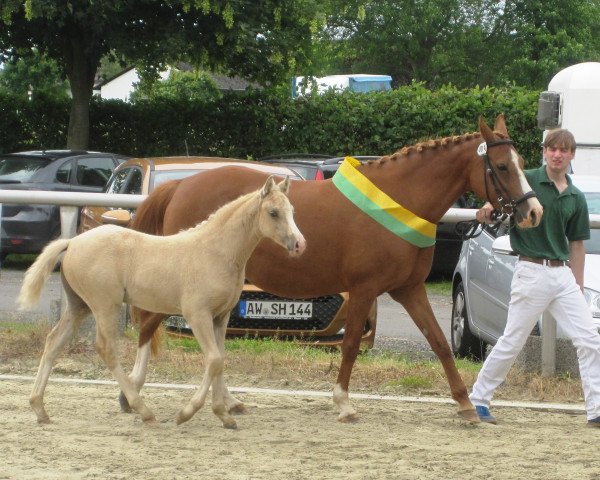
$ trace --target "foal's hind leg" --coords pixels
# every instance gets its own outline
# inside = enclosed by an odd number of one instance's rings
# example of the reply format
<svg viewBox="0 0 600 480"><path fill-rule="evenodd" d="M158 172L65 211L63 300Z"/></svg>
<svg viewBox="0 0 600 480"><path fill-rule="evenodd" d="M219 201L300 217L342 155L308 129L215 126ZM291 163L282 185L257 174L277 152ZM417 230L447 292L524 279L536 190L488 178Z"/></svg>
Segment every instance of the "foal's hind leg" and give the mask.
<svg viewBox="0 0 600 480"><path fill-rule="evenodd" d="M452 397L459 405L458 415L472 423L479 423L479 418L469 398L465 384L457 369L448 343L436 319L428 299L424 284L420 284L408 289L404 289L388 292L394 299L402 304L425 337L442 364L449 383Z"/></svg>
<svg viewBox="0 0 600 480"><path fill-rule="evenodd" d="M223 358L225 357L225 346L226 330L230 315L228 311L226 314L218 318L214 322L214 333L217 344ZM223 400L229 413L236 414L243 414L248 412L243 402L233 396L228 389L223 378Z"/></svg>
<svg viewBox="0 0 600 480"><path fill-rule="evenodd" d="M159 327L162 321L166 316L160 313L153 313L139 310L135 313L138 317L138 320L140 332L135 364L128 378L135 384L138 394L145 382L148 364L152 350L152 343L154 340L154 334ZM119 400L122 412L130 413L132 410L122 390L120 393ZM132 316L134 315L133 309Z"/></svg>
<svg viewBox="0 0 600 480"><path fill-rule="evenodd" d="M176 421L178 425L188 420L204 405L209 388L212 383L213 393L212 399L213 401L212 410L221 419L225 428L237 428L236 420L228 412L224 402L223 395L224 384L222 375L224 360L215 338L212 316L208 312L189 314L183 312L190 325L202 349L206 366L203 379L197 391L189 402L177 414Z"/></svg>
<svg viewBox="0 0 600 480"><path fill-rule="evenodd" d="M147 423L155 422L155 418L153 413L145 404L140 396L136 387L130 380L124 371L118 359L117 338L117 319L121 308L121 304L114 304L114 305L99 307L93 307L92 310L96 319L96 350L116 379L129 404L134 410L140 414L143 421Z"/></svg>
<svg viewBox="0 0 600 480"><path fill-rule="evenodd" d="M86 304L72 291L64 280L66 295L66 301L67 305L58 322L47 336L44 351L39 366L32 392L30 396L30 405L36 414L38 423L49 423L50 419L44 407L43 396L52 367L55 360L66 344L74 335L85 317L91 313Z"/></svg>

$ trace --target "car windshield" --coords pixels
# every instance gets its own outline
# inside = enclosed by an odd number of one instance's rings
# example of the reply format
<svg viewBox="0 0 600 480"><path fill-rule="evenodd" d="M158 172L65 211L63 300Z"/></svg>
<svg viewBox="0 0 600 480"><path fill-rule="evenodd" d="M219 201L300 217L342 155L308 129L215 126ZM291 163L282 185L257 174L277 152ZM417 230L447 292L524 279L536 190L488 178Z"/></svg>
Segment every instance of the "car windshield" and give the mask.
<svg viewBox="0 0 600 480"><path fill-rule="evenodd" d="M586 253L591 254L600 254L600 229L591 229L591 238L585 242ZM588 204L588 210L590 214L600 214L600 192L585 192L586 199Z"/></svg>
<svg viewBox="0 0 600 480"><path fill-rule="evenodd" d="M0 157L0 183L20 183L27 182L31 179L35 172L44 167L48 164L48 160L43 158L36 158L12 156L10 157Z"/></svg>

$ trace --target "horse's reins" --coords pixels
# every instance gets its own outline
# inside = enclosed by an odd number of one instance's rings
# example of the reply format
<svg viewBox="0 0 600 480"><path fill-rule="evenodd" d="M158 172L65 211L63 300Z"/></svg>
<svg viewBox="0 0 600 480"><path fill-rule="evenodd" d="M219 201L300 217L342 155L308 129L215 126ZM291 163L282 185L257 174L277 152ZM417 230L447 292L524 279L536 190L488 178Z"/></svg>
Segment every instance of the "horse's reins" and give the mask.
<svg viewBox="0 0 600 480"><path fill-rule="evenodd" d="M492 180L497 200L500 205L500 209L493 212L493 218L497 221L489 228L493 231L497 231L503 222L516 211L516 207L530 198L537 197L536 193L532 190L526 193L517 199L511 200L507 193L507 189L495 171L487 153L490 148L502 145L512 145L515 143L510 139L506 138L490 142L482 142L477 149L477 154L484 159L484 182L486 193L486 200L490 201L490 196L488 186L488 177ZM483 226L477 220L457 222L455 229L456 233L464 240L479 236L483 230ZM507 194L508 200L505 201L503 193Z"/></svg>

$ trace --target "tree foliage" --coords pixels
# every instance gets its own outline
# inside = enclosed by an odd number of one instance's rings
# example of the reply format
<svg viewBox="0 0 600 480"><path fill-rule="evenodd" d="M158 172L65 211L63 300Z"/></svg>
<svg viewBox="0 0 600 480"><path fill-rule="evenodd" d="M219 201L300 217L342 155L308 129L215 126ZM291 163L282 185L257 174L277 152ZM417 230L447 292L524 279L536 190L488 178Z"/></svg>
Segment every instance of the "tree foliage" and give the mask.
<svg viewBox="0 0 600 480"><path fill-rule="evenodd" d="M0 60L13 62L22 57L32 56L33 49L57 61L70 83L73 100L72 104L67 145L73 148L87 148L89 133L89 106L95 76L102 58L107 55L115 60L134 65L147 72L161 72L166 65L182 60L213 70L231 72L260 82L275 81L308 58L312 35L319 27L320 17L319 2L315 0L224 1L220 0L105 0L101 1L75 0L60 2L53 0L4 0L0 5Z"/></svg>
<svg viewBox="0 0 600 480"><path fill-rule="evenodd" d="M221 98L222 95L216 83L208 73L199 71L190 72L173 69L170 73L168 78L162 81L154 82L146 82L142 79L135 87L134 91L131 95L131 101L163 99L179 99L191 101L203 101Z"/></svg>
<svg viewBox="0 0 600 480"><path fill-rule="evenodd" d="M600 59L600 1L561 0L527 1L519 0L498 2L487 0L381 0L377 2L362 0L331 0L333 13L327 17L327 26L321 38L322 51L331 53L328 61L320 63L322 73L386 73L392 75L396 85L406 85L414 81L421 81L433 88L450 83L463 87L515 84L535 88L543 88L558 70L574 63Z"/></svg>

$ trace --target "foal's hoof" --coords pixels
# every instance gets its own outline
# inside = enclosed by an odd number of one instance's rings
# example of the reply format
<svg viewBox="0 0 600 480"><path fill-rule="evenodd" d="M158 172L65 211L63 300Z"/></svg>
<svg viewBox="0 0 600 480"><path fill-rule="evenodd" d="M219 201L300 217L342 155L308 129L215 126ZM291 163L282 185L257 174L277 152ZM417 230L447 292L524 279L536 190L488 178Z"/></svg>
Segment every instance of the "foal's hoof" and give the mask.
<svg viewBox="0 0 600 480"><path fill-rule="evenodd" d="M359 422L360 418L358 414L355 411L354 413L346 414L340 414L338 417L338 421L342 423L353 424Z"/></svg>
<svg viewBox="0 0 600 480"><path fill-rule="evenodd" d="M179 425L186 422L187 421L191 418L191 415L186 415L181 412L183 411L179 411L176 417L176 424Z"/></svg>
<svg viewBox="0 0 600 480"><path fill-rule="evenodd" d="M223 427L227 429L231 429L233 430L237 429L237 424L235 420L231 419L223 422Z"/></svg>
<svg viewBox="0 0 600 480"><path fill-rule="evenodd" d="M477 423L481 423L481 421L475 409L468 409L466 410L460 410L459 409L458 414L461 419L465 420L472 424Z"/></svg>
<svg viewBox="0 0 600 480"><path fill-rule="evenodd" d="M126 397L122 391L121 390L119 397L119 401L120 407L122 412L127 413L131 413L132 409Z"/></svg>
<svg viewBox="0 0 600 480"><path fill-rule="evenodd" d="M240 415L249 413L249 412L247 408L243 403L239 403L229 408L228 412L231 414Z"/></svg>
<svg viewBox="0 0 600 480"><path fill-rule="evenodd" d="M47 416L45 417L39 418L37 419L37 423L40 425L50 424L52 423L49 417Z"/></svg>

